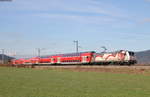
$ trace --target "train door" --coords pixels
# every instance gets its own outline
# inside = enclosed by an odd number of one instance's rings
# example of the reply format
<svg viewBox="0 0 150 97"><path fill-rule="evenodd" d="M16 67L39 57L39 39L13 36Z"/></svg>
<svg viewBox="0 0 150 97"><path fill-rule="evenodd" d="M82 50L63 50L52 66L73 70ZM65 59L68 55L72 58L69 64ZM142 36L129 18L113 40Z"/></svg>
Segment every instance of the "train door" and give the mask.
<svg viewBox="0 0 150 97"><path fill-rule="evenodd" d="M54 61L54 58L51 58L51 62L53 65Z"/></svg>
<svg viewBox="0 0 150 97"><path fill-rule="evenodd" d="M82 63L86 63L87 61L87 56L82 56Z"/></svg>
<svg viewBox="0 0 150 97"><path fill-rule="evenodd" d="M57 58L57 63L60 63L60 57Z"/></svg>

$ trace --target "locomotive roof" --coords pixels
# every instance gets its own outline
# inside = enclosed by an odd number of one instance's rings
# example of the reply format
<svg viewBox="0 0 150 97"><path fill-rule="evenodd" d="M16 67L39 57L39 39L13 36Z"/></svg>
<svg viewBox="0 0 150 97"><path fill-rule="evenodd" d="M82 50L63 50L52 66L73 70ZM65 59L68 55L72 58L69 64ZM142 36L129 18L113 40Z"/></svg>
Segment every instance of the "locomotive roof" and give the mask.
<svg viewBox="0 0 150 97"><path fill-rule="evenodd" d="M106 52L101 52L96 54L104 54L115 53L123 51L135 53L133 51L123 50L116 50L118 51Z"/></svg>
<svg viewBox="0 0 150 97"><path fill-rule="evenodd" d="M116 50L118 51L106 52L101 52L96 54L106 54L111 53L115 53L123 51L127 51L125 50Z"/></svg>

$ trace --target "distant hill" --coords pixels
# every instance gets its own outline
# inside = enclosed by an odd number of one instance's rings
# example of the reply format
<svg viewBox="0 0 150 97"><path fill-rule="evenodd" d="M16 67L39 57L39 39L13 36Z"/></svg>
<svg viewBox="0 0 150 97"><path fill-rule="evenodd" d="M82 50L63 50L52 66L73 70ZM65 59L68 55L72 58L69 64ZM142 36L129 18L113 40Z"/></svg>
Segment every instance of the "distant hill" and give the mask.
<svg viewBox="0 0 150 97"><path fill-rule="evenodd" d="M0 54L0 65L2 62L3 57L2 59L3 56L4 58L5 63L11 62L10 61L11 59L15 59L14 58L6 55Z"/></svg>
<svg viewBox="0 0 150 97"><path fill-rule="evenodd" d="M0 60L2 60L2 56L4 56L4 59L14 59L14 58L9 56L0 54Z"/></svg>
<svg viewBox="0 0 150 97"><path fill-rule="evenodd" d="M135 52L136 58L137 58L138 64L150 64L150 50L146 50L146 51Z"/></svg>

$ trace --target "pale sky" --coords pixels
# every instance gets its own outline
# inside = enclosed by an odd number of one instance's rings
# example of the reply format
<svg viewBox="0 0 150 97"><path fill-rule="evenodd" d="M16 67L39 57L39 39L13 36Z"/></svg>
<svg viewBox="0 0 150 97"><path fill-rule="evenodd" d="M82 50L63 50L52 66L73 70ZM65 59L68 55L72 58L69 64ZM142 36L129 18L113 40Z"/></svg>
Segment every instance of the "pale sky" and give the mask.
<svg viewBox="0 0 150 97"><path fill-rule="evenodd" d="M5 50L5 52L9 54L24 55L37 55L37 48L45 48L40 52L43 54L66 53L75 52L75 45L72 40L78 40L81 47L78 51L95 51L100 52L103 50L100 46L104 46L110 51L118 50L122 49L134 51L139 51L146 50L150 49L150 0L13 0L11 1L0 1L0 36L1 34L0 43L0 48Z"/></svg>

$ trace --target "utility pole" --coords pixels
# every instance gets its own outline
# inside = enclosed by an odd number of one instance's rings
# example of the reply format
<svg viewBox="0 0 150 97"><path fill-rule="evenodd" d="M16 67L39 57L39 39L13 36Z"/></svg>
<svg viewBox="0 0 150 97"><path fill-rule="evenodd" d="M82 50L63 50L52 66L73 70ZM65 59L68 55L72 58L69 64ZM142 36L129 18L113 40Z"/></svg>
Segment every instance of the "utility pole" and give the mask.
<svg viewBox="0 0 150 97"><path fill-rule="evenodd" d="M37 48L38 56L39 58L41 55L41 50L44 50L44 48Z"/></svg>
<svg viewBox="0 0 150 97"><path fill-rule="evenodd" d="M38 56L40 57L41 50L42 49L38 48Z"/></svg>
<svg viewBox="0 0 150 97"><path fill-rule="evenodd" d="M4 64L4 53L5 49L1 49L2 53L2 64Z"/></svg>
<svg viewBox="0 0 150 97"><path fill-rule="evenodd" d="M78 48L79 48L78 44L78 40L74 41L76 40L72 41L76 44L76 51L78 54Z"/></svg>

